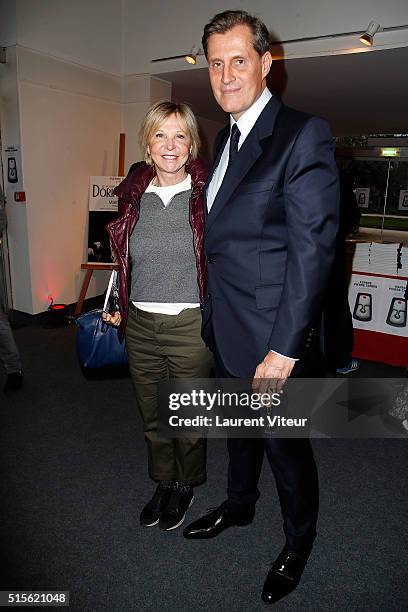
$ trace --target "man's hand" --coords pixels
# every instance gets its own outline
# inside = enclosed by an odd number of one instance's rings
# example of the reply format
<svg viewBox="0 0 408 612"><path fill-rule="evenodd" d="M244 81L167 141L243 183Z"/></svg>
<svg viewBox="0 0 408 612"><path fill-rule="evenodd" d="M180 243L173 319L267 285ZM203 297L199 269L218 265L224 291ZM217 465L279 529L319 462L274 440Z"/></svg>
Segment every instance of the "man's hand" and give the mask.
<svg viewBox="0 0 408 612"><path fill-rule="evenodd" d="M256 369L252 386L253 390L260 393L277 392L281 391L287 378L289 377L296 362L294 359L282 356L270 351L265 357L262 362L258 365Z"/></svg>
<svg viewBox="0 0 408 612"><path fill-rule="evenodd" d="M102 319L108 323L114 326L119 326L121 322L122 318L120 313L121 312L117 311L115 313L111 314L104 312L102 314Z"/></svg>

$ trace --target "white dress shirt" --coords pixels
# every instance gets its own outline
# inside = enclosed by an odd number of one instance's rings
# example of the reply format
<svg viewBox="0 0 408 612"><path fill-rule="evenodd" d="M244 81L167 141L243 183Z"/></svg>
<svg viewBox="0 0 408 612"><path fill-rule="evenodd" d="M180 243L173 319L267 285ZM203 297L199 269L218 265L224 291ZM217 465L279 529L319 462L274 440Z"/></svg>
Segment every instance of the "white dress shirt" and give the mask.
<svg viewBox="0 0 408 612"><path fill-rule="evenodd" d="M238 145L239 150L253 127L259 116L273 95L271 93L266 86L261 95L243 115L236 121L230 114L230 130L235 122L241 134ZM210 211L223 180L228 165L229 157L229 151L230 137L226 143L218 165L213 175L207 191L207 210Z"/></svg>
<svg viewBox="0 0 408 612"><path fill-rule="evenodd" d="M266 86L261 95L243 115L236 121L230 114L230 130L235 122L241 134L238 144L238 150L239 150L255 124L261 113L273 95ZM229 150L230 138L228 138L223 151L218 165L214 172L210 183L208 187L206 201L208 213L209 213L223 181L228 164L229 158ZM270 351L293 361L298 360L287 356L272 350Z"/></svg>

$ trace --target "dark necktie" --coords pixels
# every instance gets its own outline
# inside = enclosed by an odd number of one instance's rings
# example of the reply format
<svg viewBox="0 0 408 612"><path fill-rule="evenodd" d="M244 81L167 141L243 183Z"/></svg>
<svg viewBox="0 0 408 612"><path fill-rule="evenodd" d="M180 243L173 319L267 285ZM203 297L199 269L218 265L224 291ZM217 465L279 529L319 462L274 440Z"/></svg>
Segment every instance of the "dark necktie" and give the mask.
<svg viewBox="0 0 408 612"><path fill-rule="evenodd" d="M239 140L241 135L236 123L235 122L231 129L230 136L229 154L228 169L233 162L235 158L238 153L238 146Z"/></svg>

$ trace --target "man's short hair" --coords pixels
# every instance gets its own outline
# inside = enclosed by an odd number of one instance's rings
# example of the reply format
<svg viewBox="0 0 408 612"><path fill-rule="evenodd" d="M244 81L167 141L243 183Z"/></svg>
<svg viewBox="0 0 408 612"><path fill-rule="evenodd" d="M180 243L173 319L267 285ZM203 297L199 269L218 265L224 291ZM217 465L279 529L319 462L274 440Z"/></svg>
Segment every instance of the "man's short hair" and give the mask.
<svg viewBox="0 0 408 612"><path fill-rule="evenodd" d="M263 56L265 52L269 50L270 43L268 30L265 24L258 18L251 15L245 11L239 10L229 10L215 15L211 21L204 26L204 33L202 39L202 44L205 55L207 59L208 41L210 36L214 34L223 34L227 32L237 25L247 25L251 30L253 38L253 46L259 55Z"/></svg>

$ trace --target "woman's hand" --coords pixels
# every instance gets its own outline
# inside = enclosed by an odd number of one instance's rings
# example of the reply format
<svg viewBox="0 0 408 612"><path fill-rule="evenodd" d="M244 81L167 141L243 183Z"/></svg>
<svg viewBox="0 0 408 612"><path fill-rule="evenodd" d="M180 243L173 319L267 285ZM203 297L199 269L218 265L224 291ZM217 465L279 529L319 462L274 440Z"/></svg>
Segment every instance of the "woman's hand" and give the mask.
<svg viewBox="0 0 408 612"><path fill-rule="evenodd" d="M112 314L111 314L104 312L102 314L102 319L108 323L114 326L119 326L121 322L122 318L120 313L121 312L117 311Z"/></svg>

